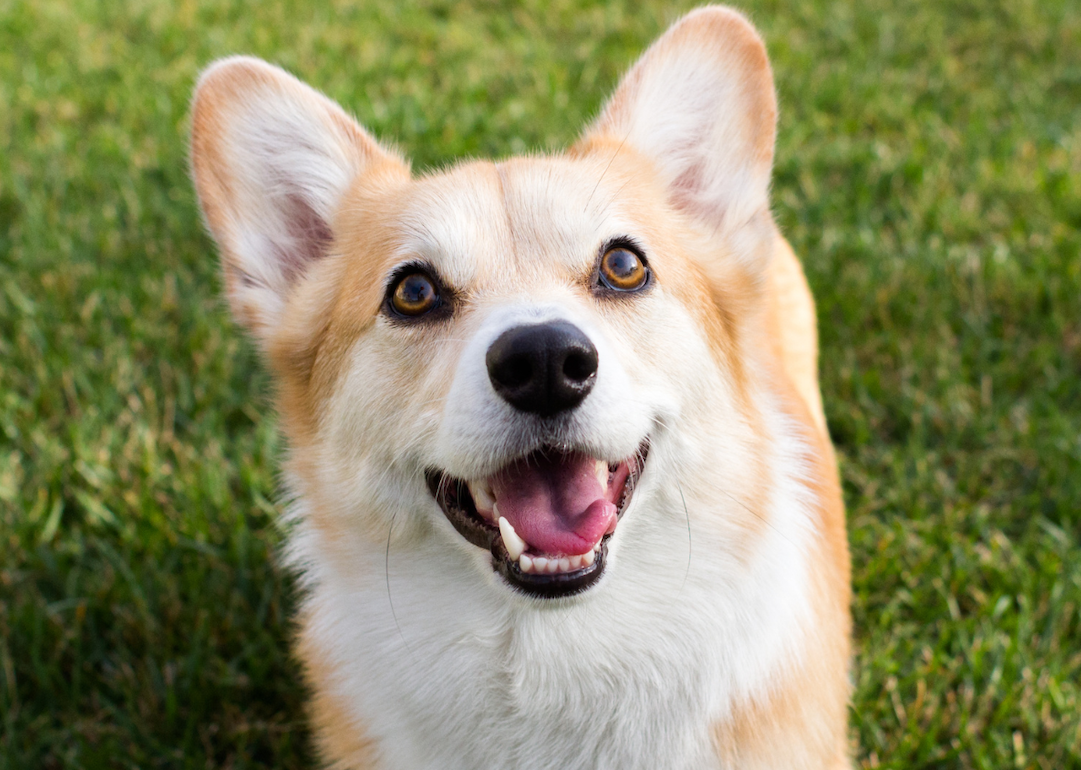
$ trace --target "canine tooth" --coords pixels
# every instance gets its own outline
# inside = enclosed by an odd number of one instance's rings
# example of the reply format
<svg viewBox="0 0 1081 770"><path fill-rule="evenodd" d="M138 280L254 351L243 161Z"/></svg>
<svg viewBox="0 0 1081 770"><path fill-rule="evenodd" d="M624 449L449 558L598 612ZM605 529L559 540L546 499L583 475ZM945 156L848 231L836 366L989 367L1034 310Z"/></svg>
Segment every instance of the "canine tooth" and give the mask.
<svg viewBox="0 0 1081 770"><path fill-rule="evenodd" d="M547 573L553 574L559 571L559 559L549 559L547 563L546 570Z"/></svg>
<svg viewBox="0 0 1081 770"><path fill-rule="evenodd" d="M512 561L518 560L526 549L527 545L523 539L518 535L511 524L503 517L499 517L498 524L501 536L505 546Z"/></svg>
<svg viewBox="0 0 1081 770"><path fill-rule="evenodd" d="M548 559L542 556L537 557L533 557L533 561L534 571L538 573L542 573L547 571Z"/></svg>
<svg viewBox="0 0 1081 770"><path fill-rule="evenodd" d="M528 554L521 554L519 561L519 565L522 572L528 573L533 571L533 560Z"/></svg>
<svg viewBox="0 0 1081 770"><path fill-rule="evenodd" d="M595 560L596 555L596 551L590 551L581 556L581 563L583 567L592 566Z"/></svg>
<svg viewBox="0 0 1081 770"><path fill-rule="evenodd" d="M606 461L598 459L599 460L595 460L595 474L602 488L607 489L609 481L609 467Z"/></svg>
<svg viewBox="0 0 1081 770"><path fill-rule="evenodd" d="M570 568L575 570L579 569L582 565L582 555L575 555L570 557L569 562Z"/></svg>
<svg viewBox="0 0 1081 770"><path fill-rule="evenodd" d="M563 557L559 559L559 570L563 572L568 572L570 569L570 561L568 557Z"/></svg>
<svg viewBox="0 0 1081 770"><path fill-rule="evenodd" d="M468 485L478 512L494 511L495 507L495 501L490 488L486 481L481 480L472 482Z"/></svg>

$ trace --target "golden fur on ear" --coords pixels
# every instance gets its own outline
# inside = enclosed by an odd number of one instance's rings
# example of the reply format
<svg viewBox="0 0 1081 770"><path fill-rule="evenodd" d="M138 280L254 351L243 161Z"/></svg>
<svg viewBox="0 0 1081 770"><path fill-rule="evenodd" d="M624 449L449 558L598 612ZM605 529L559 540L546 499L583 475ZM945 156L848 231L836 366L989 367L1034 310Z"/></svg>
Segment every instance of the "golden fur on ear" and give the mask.
<svg viewBox="0 0 1081 770"><path fill-rule="evenodd" d="M771 70L762 40L751 24L738 12L725 7L704 7L688 14L661 36L629 71L594 123L586 132L573 150L581 155L601 147L629 146L653 161L669 190L671 202L713 231L734 230L764 211L768 217L768 191L776 132L777 107Z"/></svg>
<svg viewBox="0 0 1081 770"><path fill-rule="evenodd" d="M334 239L334 222L340 200L358 176L382 166L401 176L409 176L406 163L371 137L335 103L277 67L251 57L233 57L217 62L204 72L197 85L193 101L191 163L200 203L209 228L221 248L226 288L235 317L255 334L265 349L293 285L313 262L329 253Z"/></svg>

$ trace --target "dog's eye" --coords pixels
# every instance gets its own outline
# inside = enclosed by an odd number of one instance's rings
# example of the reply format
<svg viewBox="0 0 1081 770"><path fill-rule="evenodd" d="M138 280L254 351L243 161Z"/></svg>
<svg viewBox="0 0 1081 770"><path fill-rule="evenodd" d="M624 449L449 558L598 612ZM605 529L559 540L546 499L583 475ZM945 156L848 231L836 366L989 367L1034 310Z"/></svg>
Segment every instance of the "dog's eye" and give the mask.
<svg viewBox="0 0 1081 770"><path fill-rule="evenodd" d="M605 252L600 264L599 276L602 283L612 290L624 292L634 291L643 287L648 277L648 270L642 259L635 253L624 247L614 247Z"/></svg>
<svg viewBox="0 0 1081 770"><path fill-rule="evenodd" d="M394 310L404 316L416 317L429 312L439 305L439 294L434 283L430 277L422 272L413 272L400 277L391 292L391 304Z"/></svg>

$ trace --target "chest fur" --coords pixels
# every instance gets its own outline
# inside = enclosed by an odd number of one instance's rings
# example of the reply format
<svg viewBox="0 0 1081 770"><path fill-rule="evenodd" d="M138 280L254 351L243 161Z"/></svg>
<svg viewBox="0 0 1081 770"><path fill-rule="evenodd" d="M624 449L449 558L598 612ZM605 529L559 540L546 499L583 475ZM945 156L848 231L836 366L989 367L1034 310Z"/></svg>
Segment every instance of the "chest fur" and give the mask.
<svg viewBox="0 0 1081 770"><path fill-rule="evenodd" d="M377 744L387 768L716 768L710 728L740 703L762 691L796 652L806 617L805 551L811 531L799 525L807 515L797 487L780 484L773 508L774 526L749 558L728 553L703 530L671 525L684 514L679 497L658 492L640 501L642 511L628 518L624 549L614 557L609 578L584 601L569 600L544 607L507 601L505 586L477 584L475 566L439 546L400 554L372 547L346 562L323 558L314 563L305 630L322 669L336 672L332 681L322 682ZM318 549L316 533L300 531L295 547Z"/></svg>

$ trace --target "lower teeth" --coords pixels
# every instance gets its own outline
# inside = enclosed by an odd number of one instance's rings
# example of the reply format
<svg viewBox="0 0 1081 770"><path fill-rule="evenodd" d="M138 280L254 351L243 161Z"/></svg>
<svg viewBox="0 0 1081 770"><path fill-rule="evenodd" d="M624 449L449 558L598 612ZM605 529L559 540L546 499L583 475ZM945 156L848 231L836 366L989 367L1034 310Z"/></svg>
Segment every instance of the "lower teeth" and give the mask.
<svg viewBox="0 0 1081 770"><path fill-rule="evenodd" d="M600 549L600 542L592 550L583 555L556 557L521 555L518 560L519 568L523 573L542 574L548 574L565 573L592 566Z"/></svg>

